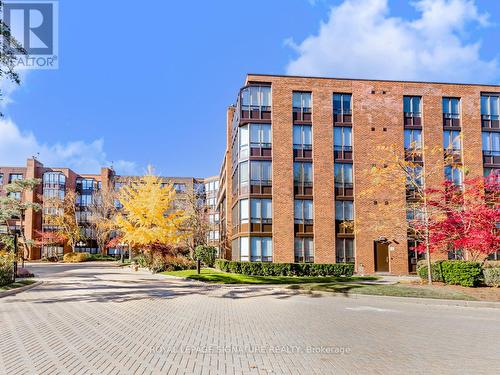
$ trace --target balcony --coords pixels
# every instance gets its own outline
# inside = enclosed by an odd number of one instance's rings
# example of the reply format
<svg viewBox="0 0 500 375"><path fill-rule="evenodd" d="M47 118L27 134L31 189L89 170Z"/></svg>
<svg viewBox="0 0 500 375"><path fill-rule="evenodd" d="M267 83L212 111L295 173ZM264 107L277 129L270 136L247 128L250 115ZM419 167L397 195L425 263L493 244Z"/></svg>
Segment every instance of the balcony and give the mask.
<svg viewBox="0 0 500 375"><path fill-rule="evenodd" d="M272 233L272 219L270 218L252 218L251 221L250 228L250 232L255 233L255 232L260 233Z"/></svg>
<svg viewBox="0 0 500 375"><path fill-rule="evenodd" d="M270 180L251 180L250 190L250 194L269 195L273 194L272 193L272 181Z"/></svg>
<svg viewBox="0 0 500 375"><path fill-rule="evenodd" d="M311 145L294 144L293 146L294 158L297 159L311 159L312 157L312 145Z"/></svg>
<svg viewBox="0 0 500 375"><path fill-rule="evenodd" d="M251 143L250 146L250 156L253 157L264 157L268 158L272 156L272 147L271 143Z"/></svg>
<svg viewBox="0 0 500 375"><path fill-rule="evenodd" d="M484 115L483 113L482 118L482 127L483 129L487 129L500 130L500 117L497 115Z"/></svg>
<svg viewBox="0 0 500 375"><path fill-rule="evenodd" d="M444 154L445 164L458 164L462 162L462 153L461 149L446 149L445 151L444 149Z"/></svg>
<svg viewBox="0 0 500 375"><path fill-rule="evenodd" d="M353 196L353 183L346 183L336 182L335 185L335 197L343 197L352 198Z"/></svg>
<svg viewBox="0 0 500 375"><path fill-rule="evenodd" d="M351 220L336 220L335 223L335 232L337 236L342 237L347 237L351 238L354 237L354 222Z"/></svg>
<svg viewBox="0 0 500 375"><path fill-rule="evenodd" d="M295 255L294 260L295 263L314 263L314 256L299 256Z"/></svg>
<svg viewBox="0 0 500 375"><path fill-rule="evenodd" d="M351 125L352 123L352 114L350 110L346 110L342 111L334 110L333 117L334 125Z"/></svg>
<svg viewBox="0 0 500 375"><path fill-rule="evenodd" d="M444 113L443 116L443 126L445 130L460 130L461 126L460 115L458 114Z"/></svg>
<svg viewBox="0 0 500 375"><path fill-rule="evenodd" d="M407 161L419 164L423 163L423 159L422 150L420 149L405 149L405 161Z"/></svg>
<svg viewBox="0 0 500 375"><path fill-rule="evenodd" d="M313 194L313 185L312 181L310 182L298 181L294 181L294 194L297 196L312 196Z"/></svg>
<svg viewBox="0 0 500 375"><path fill-rule="evenodd" d="M500 152L498 151L491 151L483 150L483 163L484 167L500 167Z"/></svg>
<svg viewBox="0 0 500 375"><path fill-rule="evenodd" d="M422 125L421 113L419 112L405 112L404 115L404 127L407 128L412 128L421 129Z"/></svg>
<svg viewBox="0 0 500 375"><path fill-rule="evenodd" d="M294 230L296 234L312 234L313 232L313 220L311 219L295 219L294 222Z"/></svg>
<svg viewBox="0 0 500 375"><path fill-rule="evenodd" d="M334 157L336 161L352 161L353 159L353 153L352 146L334 146Z"/></svg>
<svg viewBox="0 0 500 375"><path fill-rule="evenodd" d="M303 122L307 123L311 123L312 119L312 113L311 108L303 107L294 107L293 110L293 121L299 123Z"/></svg>

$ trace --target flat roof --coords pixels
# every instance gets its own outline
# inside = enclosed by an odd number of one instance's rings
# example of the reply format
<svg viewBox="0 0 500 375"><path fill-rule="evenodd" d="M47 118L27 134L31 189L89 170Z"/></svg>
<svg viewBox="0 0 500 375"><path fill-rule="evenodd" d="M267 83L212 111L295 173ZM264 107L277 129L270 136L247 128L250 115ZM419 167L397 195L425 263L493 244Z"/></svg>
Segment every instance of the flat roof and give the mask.
<svg viewBox="0 0 500 375"><path fill-rule="evenodd" d="M326 77L324 76L312 76L290 75L268 74L252 73L248 73L246 77L248 82L249 76L275 77L286 78L293 78L316 79L321 79L351 81L360 81L389 82L406 83L429 84L457 85L476 86L493 87L500 88L500 84L459 83L447 82L423 81L405 81L401 80L381 79L355 78Z"/></svg>

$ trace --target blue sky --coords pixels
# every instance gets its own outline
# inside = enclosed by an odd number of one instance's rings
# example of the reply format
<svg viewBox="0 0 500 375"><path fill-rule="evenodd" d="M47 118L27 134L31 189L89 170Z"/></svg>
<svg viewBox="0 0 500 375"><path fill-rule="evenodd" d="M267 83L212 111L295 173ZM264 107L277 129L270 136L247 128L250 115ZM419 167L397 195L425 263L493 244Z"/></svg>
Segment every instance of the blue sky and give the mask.
<svg viewBox="0 0 500 375"><path fill-rule="evenodd" d="M99 165L113 162L119 173L141 173L151 163L159 174L181 176L206 176L218 173L225 146L225 112L228 105L234 103L237 90L243 83L246 73L299 74L369 78L408 79L500 83L499 50L500 31L498 21L500 2L487 0L420 0L415 2L376 0L329 1L303 0L133 1L61 0L59 8L59 70L31 71L25 75L23 85L10 93L2 105L5 117L0 123L0 165L20 164L29 156L40 152L41 161L47 164L68 165L81 172L96 172Z"/></svg>

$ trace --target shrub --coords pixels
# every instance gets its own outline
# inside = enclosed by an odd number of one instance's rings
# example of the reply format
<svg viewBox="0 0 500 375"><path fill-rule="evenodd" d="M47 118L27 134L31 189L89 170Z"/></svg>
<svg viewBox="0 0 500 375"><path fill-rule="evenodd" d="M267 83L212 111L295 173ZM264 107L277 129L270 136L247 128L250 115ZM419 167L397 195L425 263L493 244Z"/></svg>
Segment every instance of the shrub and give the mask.
<svg viewBox="0 0 500 375"><path fill-rule="evenodd" d="M496 267L498 268L485 268L483 271L484 278L484 282L487 286L496 287L500 287L500 267Z"/></svg>
<svg viewBox="0 0 500 375"><path fill-rule="evenodd" d="M151 272L156 273L167 271L173 271L191 269L197 268L195 262L191 260L186 257L178 255L171 255L159 256L153 256L148 262L148 257L145 257L146 263L146 267L150 269Z"/></svg>
<svg viewBox="0 0 500 375"><path fill-rule="evenodd" d="M84 262L88 260L89 254L87 253L83 253L71 252L66 254L65 254L63 258L64 262L69 263L75 263Z"/></svg>
<svg viewBox="0 0 500 375"><path fill-rule="evenodd" d="M2 286L10 283L13 281L14 271L13 269L14 265L14 261L15 257L13 253L7 252L0 255L0 286Z"/></svg>
<svg viewBox="0 0 500 375"><path fill-rule="evenodd" d="M217 249L212 246L200 245L195 248L194 255L194 259L200 259L203 264L208 267L213 267L214 265L217 254Z"/></svg>
<svg viewBox="0 0 500 375"><path fill-rule="evenodd" d="M484 269L489 268L500 268L500 260L494 261L496 260L486 260L485 262L484 260L483 267Z"/></svg>
<svg viewBox="0 0 500 375"><path fill-rule="evenodd" d="M218 258L215 262L216 268L222 271L255 276L352 276L354 272L354 264L350 263L324 264L315 264L309 263L305 264L295 263L281 263L259 262L248 262L230 261Z"/></svg>
<svg viewBox="0 0 500 375"><path fill-rule="evenodd" d="M459 285L467 287L473 287L479 285L481 280L482 272L481 264L479 262L465 261L443 261L442 264L442 276L445 283L455 285Z"/></svg>
<svg viewBox="0 0 500 375"><path fill-rule="evenodd" d="M431 271L432 281L443 282L444 282L442 275L442 261L431 262ZM419 276L422 280L427 280L428 278L428 272L426 260L422 260L417 263L417 272Z"/></svg>
<svg viewBox="0 0 500 375"><path fill-rule="evenodd" d="M86 260L87 261L116 261L116 258L112 256L108 255L100 254L89 254Z"/></svg>

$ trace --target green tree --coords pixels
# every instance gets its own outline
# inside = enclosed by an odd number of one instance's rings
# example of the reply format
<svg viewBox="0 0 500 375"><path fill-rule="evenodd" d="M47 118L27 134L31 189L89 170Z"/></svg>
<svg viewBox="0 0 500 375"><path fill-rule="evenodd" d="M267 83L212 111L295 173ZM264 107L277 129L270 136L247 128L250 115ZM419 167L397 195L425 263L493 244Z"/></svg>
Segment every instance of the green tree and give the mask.
<svg viewBox="0 0 500 375"><path fill-rule="evenodd" d="M0 17L0 69L0 81L5 80L10 81L18 85L20 84L20 76L15 70L18 61L19 55L25 55L26 51L16 39L11 34L10 28L3 21ZM0 0L0 14L2 14L3 6L3 2ZM0 100L2 96L2 93L0 89ZM0 117L3 116L0 111Z"/></svg>
<svg viewBox="0 0 500 375"><path fill-rule="evenodd" d="M26 211L31 209L38 212L41 208L41 205L37 203L29 201L25 199L28 192L33 192L40 183L41 179L25 179L23 180L17 180L5 185L4 189L8 193L7 196L0 197L0 223L7 226L9 234L11 235L10 222L15 221L19 222L21 240L20 242L23 248L23 252L22 256L23 260L30 257L32 247L34 243L32 240L28 240L25 231L25 221Z"/></svg>

